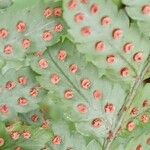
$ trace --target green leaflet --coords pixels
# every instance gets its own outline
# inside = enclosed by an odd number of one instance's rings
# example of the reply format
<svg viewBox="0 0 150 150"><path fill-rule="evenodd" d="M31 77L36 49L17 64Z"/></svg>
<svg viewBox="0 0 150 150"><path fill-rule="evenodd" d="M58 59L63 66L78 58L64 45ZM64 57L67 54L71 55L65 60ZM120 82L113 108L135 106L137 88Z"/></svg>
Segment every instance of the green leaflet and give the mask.
<svg viewBox="0 0 150 150"><path fill-rule="evenodd" d="M148 142L150 135L150 134L146 131L150 129L149 128L147 125L147 129L143 130L143 133L141 128L140 131L139 135L130 141L127 146L125 150L129 150L133 147L133 143L137 149L137 147L142 147L144 149L150 149L150 146Z"/></svg>
<svg viewBox="0 0 150 150"><path fill-rule="evenodd" d="M140 110L143 111L149 107L150 107L149 105L144 107L143 108L144 105L143 104L145 100L149 103L150 99L150 91L149 93L150 89L150 84L148 83L143 87L141 87L138 91L138 93L134 99L135 99L132 104L132 107L139 107Z"/></svg>
<svg viewBox="0 0 150 150"><path fill-rule="evenodd" d="M9 60L7 61L3 61L6 63L4 63L2 68L1 71L2 75L4 75L9 69L13 68L14 70L18 70L22 68L22 67L26 67L25 63L23 61L15 60L11 61L13 60Z"/></svg>
<svg viewBox="0 0 150 150"><path fill-rule="evenodd" d="M143 34L149 37L150 37L150 32L149 28L150 24L149 22L139 21L137 23L140 30Z"/></svg>
<svg viewBox="0 0 150 150"><path fill-rule="evenodd" d="M53 138L54 137L57 135L60 136L62 140L62 144L61 144L57 146L56 146L52 144L50 145L52 146L50 146L52 150L63 150L69 148L79 149L79 148L84 150L86 147L86 142L84 138L80 135L76 133L71 134L69 130L69 128L67 124L62 122L62 121L60 122L53 122L52 127L54 134Z"/></svg>
<svg viewBox="0 0 150 150"><path fill-rule="evenodd" d="M51 140L51 141L48 142L45 147L46 148L49 150L70 150L71 148L74 149L90 150L92 146L94 148L96 148L93 150L101 150L102 144L102 142L99 142L94 139L92 138L94 137L86 137L78 133L75 128L74 123L66 120L64 120L62 112L63 110L63 105L60 105L54 101L51 100L48 95L41 103L40 105L43 113L43 115L47 122L49 122L50 127L53 132L53 136ZM60 145L55 145L54 146L53 141L57 135L58 136L61 138L61 142Z"/></svg>
<svg viewBox="0 0 150 150"><path fill-rule="evenodd" d="M126 10L130 17L131 17L136 20L143 21L145 21L150 22L150 17L147 15L142 14L142 7L147 4L148 6L149 0L146 0L148 1L144 3L144 2L141 4L129 7L126 7Z"/></svg>
<svg viewBox="0 0 150 150"><path fill-rule="evenodd" d="M150 7L150 1L148 0L141 0L143 1L137 0L132 1L128 0L122 0L123 3L126 4L126 11L127 13L132 19L137 20L137 23L140 30L143 34L149 37L150 37L150 28L149 30L150 22L150 15L146 14L147 11L148 13L148 7Z"/></svg>
<svg viewBox="0 0 150 150"><path fill-rule="evenodd" d="M0 17L1 22L0 25L0 29L6 29L8 32L8 36L5 38L0 39L0 46L1 50L0 51L0 55L7 60L8 59L17 59L21 60L25 58L26 53L28 53L40 51L45 51L46 47L52 45L56 43L60 40L60 36L64 35L65 33L65 24L60 15L56 14L52 14L50 17L46 18L44 14L45 9L49 8L54 11L55 8L60 8L61 10L61 2L55 2L57 3L51 2L43 2L42 0L38 0L32 7L32 5L19 10L20 11L14 10L15 6L11 7L7 10L7 12L1 14ZM26 29L24 29L24 26L20 27L23 31L18 32L16 28L17 24L19 23L22 22L26 24ZM46 35L51 37L45 41L43 37L45 32L49 32L50 35ZM56 29L57 25L61 25L59 24L63 25L61 30ZM6 50L7 45L13 46L12 47L11 51L10 48ZM26 44L22 44L25 39L30 41L25 42L27 43ZM16 3L16 7L23 7L18 4ZM14 18L13 19L10 23L10 18Z"/></svg>
<svg viewBox="0 0 150 150"><path fill-rule="evenodd" d="M146 62L149 55L149 40L141 37L139 37L139 32L136 26L133 25L130 29L128 33L128 37L124 37L123 44L118 49L106 43L107 44L106 47L107 47L106 51L102 52L99 53L95 51L95 42L93 42L85 44L78 44L77 47L80 52L86 54L88 58L88 60L94 63L98 68L102 68L106 70L106 75L110 77L110 79L116 80L113 78L115 78L118 80L122 80L126 82L124 83L128 83L128 82L132 84L133 83L129 81L134 81L137 76L140 76L140 74L142 70L145 66L145 62ZM124 49L126 44L124 43L131 43L135 46L134 47L130 53L125 53ZM125 77L121 76L121 69L125 67L129 69L129 76ZM135 55L140 52L141 52L143 56L142 55L143 59L141 62L136 62L134 59ZM115 62L111 64L112 63L108 63L108 59L111 55L115 56Z"/></svg>
<svg viewBox="0 0 150 150"><path fill-rule="evenodd" d="M66 40L64 43L60 43L54 46L49 48L42 57L35 57L32 61L31 66L33 70L40 74L37 79L41 86L48 90L49 90L49 94L48 98L54 100L57 104L62 106L65 117L72 121L76 122L77 127L78 125L78 130L82 133L86 135L94 134L94 136L99 137L106 137L109 131L113 129L116 121L117 113L120 109L124 103L124 99L126 95L123 89L117 84L111 84L105 79L99 79L98 76L97 71L93 65L86 63L84 63L83 58L85 57L80 56L79 53L76 53L76 49L70 41ZM92 121L96 118L101 118L103 123L102 127L98 128L92 127ZM88 112L84 114L78 112L78 104L84 104L88 108ZM111 113L105 112L105 108L107 104L113 104L115 107L115 112ZM70 73L69 68L72 64L76 64L79 70L76 74ZM65 51L67 55L66 60L63 61L59 60L59 55L62 49ZM39 62L44 59L45 59L49 65L44 69L40 68ZM91 85L88 89L84 89L82 83L85 79L89 80ZM54 84L52 80L53 75L59 76L60 80L59 84ZM65 94L69 90L73 92L73 97L69 99ZM100 96L97 100L94 96L95 91L99 91ZM121 96L118 100L118 93Z"/></svg>
<svg viewBox="0 0 150 150"><path fill-rule="evenodd" d="M119 11L118 11L117 7L112 1L98 0L93 0L91 1L87 4L83 4L79 1L78 3L77 1L77 7L74 9L69 8L70 0L65 0L67 1L63 1L64 14L63 16L69 27L69 28L68 32L73 36L74 40L74 42L84 43L86 42L98 40L103 39L108 39L115 44L119 45L120 40L118 41L113 40L112 36L111 35L114 28L121 28L125 33L129 26L129 21L123 10ZM112 21L112 24L109 26L104 27L101 23L103 17L107 17L106 16L110 17ZM81 29L86 26L87 26L91 28L91 32L92 31L90 36L85 36L81 35ZM82 22L78 23L75 20L75 15L79 13L83 13L85 18ZM100 9L97 13L93 14L92 15L90 11L92 4L97 4L100 8Z"/></svg>
<svg viewBox="0 0 150 150"><path fill-rule="evenodd" d="M139 76L144 67L150 52L149 42L149 38L144 38L142 34L139 34L139 29L135 24L131 24L129 28L129 23L128 19L123 10L118 11L116 6L112 3L108 1L102 1L104 0L98 1L94 0L87 4L82 4L81 2L77 2L77 7L72 10L69 8L70 2L69 0L64 1L64 17L70 29L68 31L74 39L77 44L77 48L79 52L85 54L87 58L87 60L91 62L99 68L105 70L105 74L112 80L116 80L125 81L126 84L132 83L138 75ZM92 15L91 9L93 4L97 4L101 8L98 13ZM119 39L114 39L115 29L121 29L123 33L122 37ZM103 26L101 22L106 16L111 18L112 22L110 25ZM75 18L79 13L83 13L85 18L82 22L78 23ZM82 35L82 29L85 27L90 27L91 31L90 35L85 35L87 36ZM136 57L138 53L142 53L141 60L137 60ZM125 67L128 72L126 76L122 74ZM111 8L108 7L111 6Z"/></svg>
<svg viewBox="0 0 150 150"><path fill-rule="evenodd" d="M134 148L135 150L138 146L141 147L139 146L140 144L142 148L148 150L150 149L150 144L149 146L148 140L150 137L150 135L148 131L149 131L149 126L150 124L148 123L143 125L143 123L142 125L139 121L135 122L137 123L137 128L133 131L129 133L128 131L127 133L127 131L117 137L115 141L113 143L111 147L112 148L116 150L124 149L125 150L130 150Z"/></svg>
<svg viewBox="0 0 150 150"><path fill-rule="evenodd" d="M0 147L0 150L9 150L16 149L18 147L22 148L26 150L35 150L33 149L40 150L44 147L45 143L46 143L51 139L52 135L53 134L49 131L38 127L39 128L34 128L31 126L22 125L18 122L19 123L13 124L11 125L10 129L6 128L6 127L2 122L0 125L0 135L4 140L5 141L4 145ZM12 139L11 136L13 132L18 132L20 134L19 139L15 140ZM24 139L23 136L23 132L24 132L26 131L30 132L31 135L29 139Z"/></svg>
<svg viewBox="0 0 150 150"><path fill-rule="evenodd" d="M8 7L12 5L13 3L13 1L11 0L0 0L0 9L3 9Z"/></svg>
<svg viewBox="0 0 150 150"><path fill-rule="evenodd" d="M141 120L143 115L147 115L149 119L150 115L150 107L149 105L150 101L149 96L150 98L150 92L149 94L150 89L150 85L149 83L147 84L143 87L141 87L138 91L138 93L134 99L130 106L130 108L127 112L126 114L125 123L123 127L124 128L126 128L126 124L130 121L134 120L134 118L136 122L139 121L137 122L142 122L142 120Z"/></svg>
<svg viewBox="0 0 150 150"><path fill-rule="evenodd" d="M92 149L97 150L101 150L101 148L98 143L94 140L90 142L87 146L87 150L91 150Z"/></svg>
<svg viewBox="0 0 150 150"><path fill-rule="evenodd" d="M13 69L9 69L4 75L1 75L0 86L1 91L0 92L0 120L12 120L17 114L18 113L25 113L27 112L35 109L39 107L38 106L37 103L41 101L43 96L44 96L45 92L41 89L39 85L36 81L34 77L36 75L28 68L23 68L17 71ZM22 100L19 99L24 98L27 100L27 103Z"/></svg>
<svg viewBox="0 0 150 150"><path fill-rule="evenodd" d="M52 122L52 129L54 133L54 135L52 139L52 142L54 138L56 136L60 136L62 141L60 145L55 145L51 143L53 142L49 143L48 142L47 147L51 149L49 150L70 150L71 148L73 149L90 150L91 150L92 147L95 150L101 150L101 146L99 144L96 140L91 140L88 144L87 141L86 137L85 137L81 135L75 131L71 130L71 128L69 128L68 124L67 124L61 120L60 122L60 120L57 122Z"/></svg>
<svg viewBox="0 0 150 150"><path fill-rule="evenodd" d="M20 119L20 121L21 121L29 125L31 125L37 127L42 126L44 121L45 121L43 114L39 109L40 108L37 109L32 111L26 112L28 113L23 113L18 115Z"/></svg>
<svg viewBox="0 0 150 150"><path fill-rule="evenodd" d="M150 150L150 136L149 132L150 128L150 98L149 70L150 66L150 49L149 42L150 33L149 26L150 20L149 16L150 4L150 0L37 0L28 0L24 1L18 0L0 0L0 122L0 150L104 150ZM15 131L19 133L20 137L16 140L11 139ZM32 134L28 140L23 135L24 131L28 131ZM129 122L133 122L135 127L132 131L128 131L134 127L128 125ZM21 21L23 23L18 26Z"/></svg>
<svg viewBox="0 0 150 150"><path fill-rule="evenodd" d="M130 6L136 5L134 6L142 4L146 3L145 4L149 2L149 0L142 0L144 1L138 0L132 0L134 1L126 0L122 0L123 3Z"/></svg>
<svg viewBox="0 0 150 150"><path fill-rule="evenodd" d="M132 104L131 105L129 110L127 111L126 116L124 120L124 124L121 127L120 133L117 139L113 142L112 147L113 148L117 150L119 150L119 144L121 143L125 150L130 150L134 146L135 148L141 145L143 149L150 149L150 144L148 144L148 139L150 138L149 129L150 108L149 104L150 100L149 98L150 96L150 92L149 94L150 88L150 84L146 84L145 86L140 88L138 92L138 93L134 99ZM135 123L135 129L131 132L132 131L128 131L128 123L131 122L131 121ZM135 109L136 107L136 111Z"/></svg>

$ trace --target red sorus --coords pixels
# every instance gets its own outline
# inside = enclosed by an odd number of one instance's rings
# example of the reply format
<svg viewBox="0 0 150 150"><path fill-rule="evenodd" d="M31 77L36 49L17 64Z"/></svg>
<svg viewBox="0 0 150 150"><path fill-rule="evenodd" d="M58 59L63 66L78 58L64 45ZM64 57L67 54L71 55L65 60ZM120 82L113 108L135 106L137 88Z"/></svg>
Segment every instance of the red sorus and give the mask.
<svg viewBox="0 0 150 150"><path fill-rule="evenodd" d="M146 5L142 7L142 11L144 15L150 15L150 5Z"/></svg>
<svg viewBox="0 0 150 150"><path fill-rule="evenodd" d="M64 94L65 99L70 100L74 97L74 94L72 90L66 90Z"/></svg>
<svg viewBox="0 0 150 150"><path fill-rule="evenodd" d="M133 131L136 127L135 123L132 121L130 121L129 123L128 121L127 128L129 132Z"/></svg>
<svg viewBox="0 0 150 150"><path fill-rule="evenodd" d="M54 15L57 17L61 17L62 15L62 8L60 7L56 7L58 8L54 8Z"/></svg>
<svg viewBox="0 0 150 150"><path fill-rule="evenodd" d="M15 131L11 133L11 138L14 140L18 140L20 136L20 133L16 131Z"/></svg>
<svg viewBox="0 0 150 150"><path fill-rule="evenodd" d="M78 104L77 107L78 112L80 112L82 114L86 114L88 111L88 107L84 104Z"/></svg>
<svg viewBox="0 0 150 150"><path fill-rule="evenodd" d="M122 77L128 77L129 75L129 69L125 67L121 69L120 73Z"/></svg>
<svg viewBox="0 0 150 150"><path fill-rule="evenodd" d="M141 116L141 120L144 124L145 123L149 122L149 116L145 114Z"/></svg>
<svg viewBox="0 0 150 150"><path fill-rule="evenodd" d="M17 146L15 150L23 150L23 148L19 146L18 148Z"/></svg>
<svg viewBox="0 0 150 150"><path fill-rule="evenodd" d="M140 63L143 59L143 53L141 52L137 52L139 53L134 54L133 59L135 62Z"/></svg>
<svg viewBox="0 0 150 150"><path fill-rule="evenodd" d="M22 97L18 99L18 103L20 106L24 106L28 105L29 102L26 98Z"/></svg>
<svg viewBox="0 0 150 150"><path fill-rule="evenodd" d="M69 66L69 71L73 74L77 73L79 70L78 65L77 64L73 64Z"/></svg>
<svg viewBox="0 0 150 150"><path fill-rule="evenodd" d="M55 145L60 145L62 143L62 139L59 135L55 135L53 139L52 138L52 143Z"/></svg>
<svg viewBox="0 0 150 150"><path fill-rule="evenodd" d="M2 147L5 143L4 139L1 137L0 138L0 147Z"/></svg>
<svg viewBox="0 0 150 150"><path fill-rule="evenodd" d="M130 53L134 48L134 47L133 43L129 42L131 43L126 43L123 47L124 52L126 53Z"/></svg>
<svg viewBox="0 0 150 150"><path fill-rule="evenodd" d="M95 100L99 100L102 99L103 95L102 91L98 90L96 90L93 92L93 96Z"/></svg>
<svg viewBox="0 0 150 150"><path fill-rule="evenodd" d="M150 144L150 138L148 138L146 142L149 146Z"/></svg>
<svg viewBox="0 0 150 150"><path fill-rule="evenodd" d="M53 34L49 31L44 31L42 35L43 40L47 42L50 42L53 38Z"/></svg>
<svg viewBox="0 0 150 150"><path fill-rule="evenodd" d="M58 74L54 74L52 75L51 75L50 79L52 84L57 85L60 81L61 79L59 75Z"/></svg>
<svg viewBox="0 0 150 150"><path fill-rule="evenodd" d="M148 107L149 105L149 101L148 100L144 100L143 103L143 107Z"/></svg>
<svg viewBox="0 0 150 150"><path fill-rule="evenodd" d="M29 139L31 137L31 133L28 131L24 131L22 134L24 139Z"/></svg>
<svg viewBox="0 0 150 150"><path fill-rule="evenodd" d="M25 23L21 21L22 22L19 22L16 26L17 31L20 32L25 32L27 27L26 23Z"/></svg>
<svg viewBox="0 0 150 150"><path fill-rule="evenodd" d="M0 30L0 39L5 39L8 35L9 34L7 30L3 28L1 29Z"/></svg>
<svg viewBox="0 0 150 150"><path fill-rule="evenodd" d="M38 65L39 63L39 67L42 69L44 69L48 68L49 65L47 60L43 58L44 59L39 60Z"/></svg>
<svg viewBox="0 0 150 150"><path fill-rule="evenodd" d="M94 128L98 128L102 126L103 122L100 118L96 118L92 121L92 125Z"/></svg>
<svg viewBox="0 0 150 150"><path fill-rule="evenodd" d="M95 48L97 52L101 52L105 50L106 48L105 43L102 41L100 41L96 43Z"/></svg>
<svg viewBox="0 0 150 150"><path fill-rule="evenodd" d="M92 30L91 27L86 26L81 29L81 34L85 37L87 37L91 35L92 34Z"/></svg>
<svg viewBox="0 0 150 150"><path fill-rule="evenodd" d="M50 18L48 17L52 16L53 12L53 9L51 8L46 8L44 11L43 15L47 18Z"/></svg>
<svg viewBox="0 0 150 150"><path fill-rule="evenodd" d="M77 13L74 17L74 19L76 23L80 23L84 21L85 17L84 13L80 12L81 13Z"/></svg>
<svg viewBox="0 0 150 150"><path fill-rule="evenodd" d="M15 88L16 87L16 83L12 81L8 81L6 84L6 86L5 86L7 90L11 90Z"/></svg>
<svg viewBox="0 0 150 150"><path fill-rule="evenodd" d="M30 91L30 96L35 97L37 97L39 93L39 90L36 88L32 88Z"/></svg>
<svg viewBox="0 0 150 150"><path fill-rule="evenodd" d="M4 53L8 55L13 53L13 46L9 44L5 46L4 49Z"/></svg>
<svg viewBox="0 0 150 150"><path fill-rule="evenodd" d="M70 0L68 4L68 8L71 10L73 10L77 8L77 0Z"/></svg>
<svg viewBox="0 0 150 150"><path fill-rule="evenodd" d="M106 16L102 18L101 21L101 25L105 27L111 25L112 21L112 19L108 16Z"/></svg>
<svg viewBox="0 0 150 150"><path fill-rule="evenodd" d="M37 122L39 118L40 117L36 114L35 114L31 116L31 120L34 122Z"/></svg>
<svg viewBox="0 0 150 150"><path fill-rule="evenodd" d="M114 64L116 60L116 56L112 55L108 55L110 56L107 56L106 60L108 64Z"/></svg>
<svg viewBox="0 0 150 150"><path fill-rule="evenodd" d="M130 113L133 117L134 116L138 115L139 111L138 108L134 107L131 111Z"/></svg>
<svg viewBox="0 0 150 150"><path fill-rule="evenodd" d="M81 86L82 88L87 90L88 89L91 87L91 81L88 79L83 79L81 82Z"/></svg>
<svg viewBox="0 0 150 150"><path fill-rule="evenodd" d="M136 148L136 150L143 150L143 148L141 144L139 144Z"/></svg>
<svg viewBox="0 0 150 150"><path fill-rule="evenodd" d="M9 111L9 106L6 104L4 104L0 106L0 112L3 114L7 114Z"/></svg>
<svg viewBox="0 0 150 150"><path fill-rule="evenodd" d="M113 38L116 40L120 40L122 38L123 34L123 30L121 29L115 29L113 32Z"/></svg>
<svg viewBox="0 0 150 150"><path fill-rule="evenodd" d="M32 41L28 39L24 39L22 42L22 45L24 49L26 49L30 48L32 42L30 42Z"/></svg>
<svg viewBox="0 0 150 150"><path fill-rule="evenodd" d="M115 112L115 106L111 103L107 103L105 106L105 112L107 113L111 113Z"/></svg>
<svg viewBox="0 0 150 150"><path fill-rule="evenodd" d="M87 4L88 4L89 0L79 0L82 2L80 3Z"/></svg>
<svg viewBox="0 0 150 150"><path fill-rule="evenodd" d="M63 30L63 25L62 24L58 24L56 25L54 30L56 31L54 32L62 32Z"/></svg>
<svg viewBox="0 0 150 150"><path fill-rule="evenodd" d="M100 10L100 6L97 4L93 4L90 9L91 14L97 14Z"/></svg>
<svg viewBox="0 0 150 150"><path fill-rule="evenodd" d="M62 50L58 52L57 58L61 61L65 61L66 60L68 55L66 51L64 50Z"/></svg>
<svg viewBox="0 0 150 150"><path fill-rule="evenodd" d="M18 79L18 83L23 86L27 85L28 79L26 76L20 76Z"/></svg>

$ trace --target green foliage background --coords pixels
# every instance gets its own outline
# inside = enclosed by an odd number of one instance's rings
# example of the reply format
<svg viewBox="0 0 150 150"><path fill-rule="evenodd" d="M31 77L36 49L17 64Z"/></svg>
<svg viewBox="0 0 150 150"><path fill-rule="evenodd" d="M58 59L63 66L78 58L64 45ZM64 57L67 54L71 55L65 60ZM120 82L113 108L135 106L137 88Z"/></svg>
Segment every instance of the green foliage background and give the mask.
<svg viewBox="0 0 150 150"><path fill-rule="evenodd" d="M5 38L0 38L0 150L132 150L150 150L150 82L149 84L150 73L150 0L89 0L88 4L83 4L81 0L0 0L0 34L2 29L8 30L9 35ZM62 8L62 16L57 16L53 14L47 18L43 15L46 8L54 9ZM103 27L100 23L100 18L105 16L110 16L112 20L112 24L107 27ZM27 24L27 30L22 33L17 33L16 26L21 20ZM100 41L105 42L106 50L102 52L96 52L95 45ZM74 18L77 13L84 13L86 19L81 23L77 24ZM116 40L113 37L114 29L120 29L124 32L120 40ZM42 34L46 31L50 31L53 36L52 40L48 41L43 40ZM123 51L125 43L133 43L134 47L129 54ZM89 36L82 36L81 32L84 27L90 27L93 33ZM90 9L93 4L100 5L100 12L92 15ZM26 76L28 80L27 85L23 86L18 83L18 78L22 76ZM88 89L84 89L81 83L84 79L88 79L92 85ZM13 46L13 53L9 55L4 52L5 46L9 44ZM18 99L22 97L28 99L28 103L25 107L18 104ZM25 39L30 39L31 45L28 49L23 48L22 41ZM51 78L54 74L60 76L60 83L56 84L52 83ZM95 100L93 94L96 90L101 91L102 95L101 100ZM9 90L5 87L8 81L13 81L16 85L14 89ZM63 49L67 54L65 60L61 61L57 56ZM79 70L75 74L71 73L69 67L74 64L78 65ZM128 68L130 74L126 77L122 77L120 72L122 68ZM87 113L80 113L78 110L78 104L83 104L87 109ZM107 63L107 57L113 55L117 59L114 64ZM110 113L105 110L107 104L113 104L115 111ZM70 89L73 93L73 97L68 100L63 94ZM134 60L134 55L142 52L142 61L138 62ZM93 120L99 118L103 123L97 127L93 127ZM134 131L129 131L128 122L132 122L136 125ZM30 132L31 136L29 139L25 139L22 133L26 131ZM57 33L55 29L58 24L62 24L63 30ZM148 6L148 16L142 13L143 6ZM12 137L13 132L18 132L20 136L16 141ZM7 105L9 109L7 113L2 113L2 106ZM32 96L31 91L34 87L38 92L37 96ZM41 59L49 66L42 68L40 64ZM69 5L73 3L78 4L71 11ZM138 114L132 114L133 107L138 110ZM56 136L61 138L54 142ZM143 116L146 116L147 121L143 120Z"/></svg>

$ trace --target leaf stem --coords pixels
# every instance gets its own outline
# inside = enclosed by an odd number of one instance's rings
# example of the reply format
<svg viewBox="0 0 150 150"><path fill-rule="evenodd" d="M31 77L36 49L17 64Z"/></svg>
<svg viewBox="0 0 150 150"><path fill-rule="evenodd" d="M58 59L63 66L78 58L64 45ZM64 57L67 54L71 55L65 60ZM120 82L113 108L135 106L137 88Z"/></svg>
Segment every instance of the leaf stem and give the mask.
<svg viewBox="0 0 150 150"><path fill-rule="evenodd" d="M150 55L149 55L145 64L142 70L141 71L140 76L135 80L134 84L126 98L125 102L123 106L120 110L118 114L118 118L116 124L116 126L113 132L113 137L110 141L110 139L106 139L106 142L104 143L103 150L110 150L110 147L112 143L115 139L118 134L118 131L123 123L126 115L125 110L125 109L129 109L132 103L132 102L136 95L137 91L137 90L140 86L143 81L144 77L145 74L150 66Z"/></svg>

